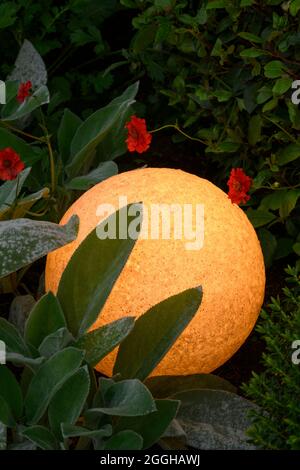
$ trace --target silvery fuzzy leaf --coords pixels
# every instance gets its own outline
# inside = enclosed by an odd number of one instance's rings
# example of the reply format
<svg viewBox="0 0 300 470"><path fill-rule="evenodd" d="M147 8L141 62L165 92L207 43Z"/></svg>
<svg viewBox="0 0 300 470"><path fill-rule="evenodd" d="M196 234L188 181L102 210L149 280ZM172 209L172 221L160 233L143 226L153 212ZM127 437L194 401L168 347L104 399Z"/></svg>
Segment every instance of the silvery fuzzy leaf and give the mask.
<svg viewBox="0 0 300 470"><path fill-rule="evenodd" d="M171 397L182 401L176 418L187 435L187 444L195 448L205 450L254 450L255 446L250 443L246 433L252 422L248 412L258 408L253 403L233 393L220 390L207 390L203 389L176 393Z"/></svg>
<svg viewBox="0 0 300 470"><path fill-rule="evenodd" d="M33 262L52 251L71 242L76 238L78 229L78 216L72 216L66 225L62 226L54 223L42 221L36 221L23 218L0 222L0 277L3 277Z"/></svg>
<svg viewBox="0 0 300 470"><path fill-rule="evenodd" d="M14 80L18 81L22 83L30 80L32 83L34 89L47 84L47 72L45 64L42 58L35 48L31 42L25 39L17 57L14 68L10 75L8 76L7 80Z"/></svg>
<svg viewBox="0 0 300 470"><path fill-rule="evenodd" d="M21 295L15 297L10 307L9 316L9 321L15 325L22 335L24 332L25 323L29 315L29 314L36 302L32 295Z"/></svg>

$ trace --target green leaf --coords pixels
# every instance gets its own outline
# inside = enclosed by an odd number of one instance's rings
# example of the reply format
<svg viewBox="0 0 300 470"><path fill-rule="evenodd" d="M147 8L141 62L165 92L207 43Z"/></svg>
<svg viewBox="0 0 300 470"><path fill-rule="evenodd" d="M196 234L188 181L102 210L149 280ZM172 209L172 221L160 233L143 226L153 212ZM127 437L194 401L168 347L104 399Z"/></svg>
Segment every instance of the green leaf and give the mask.
<svg viewBox="0 0 300 470"><path fill-rule="evenodd" d="M161 376L149 377L145 382L145 384L155 398L167 398L179 392L195 389L217 389L229 391L235 393L237 388L226 380L213 374L193 374L195 375L181 376Z"/></svg>
<svg viewBox="0 0 300 470"><path fill-rule="evenodd" d="M63 162L67 162L70 156L70 151L71 143L77 130L82 123L82 120L78 116L68 109L66 108L63 115L58 131L57 137L58 141L58 147L60 156Z"/></svg>
<svg viewBox="0 0 300 470"><path fill-rule="evenodd" d="M300 0L293 0L290 2L289 11L290 9L290 14L294 17L296 16L300 9Z"/></svg>
<svg viewBox="0 0 300 470"><path fill-rule="evenodd" d="M53 333L44 338L38 349L41 356L48 358L52 356L70 344L74 339L68 329L63 327L57 330Z"/></svg>
<svg viewBox="0 0 300 470"><path fill-rule="evenodd" d="M55 394L50 403L48 411L49 422L53 432L59 440L63 439L61 428L61 423L74 425L79 417L85 404L90 388L90 379L87 367L82 367L69 378Z"/></svg>
<svg viewBox="0 0 300 470"><path fill-rule="evenodd" d="M213 95L217 98L218 102L225 102L229 100L232 96L232 92L227 90L218 90L214 92Z"/></svg>
<svg viewBox="0 0 300 470"><path fill-rule="evenodd" d="M12 324L5 319L0 316L0 340L5 343L7 352L13 352L26 355L30 353L27 346L18 329Z"/></svg>
<svg viewBox="0 0 300 470"><path fill-rule="evenodd" d="M0 215L6 211L12 207L16 200L32 168L25 168L18 176L18 178L6 182L0 186ZM0 133L0 140L1 138L1 131Z"/></svg>
<svg viewBox="0 0 300 470"><path fill-rule="evenodd" d="M262 86L264 87L260 88L256 99L257 104L261 104L265 102L270 99L273 95L272 89L266 86Z"/></svg>
<svg viewBox="0 0 300 470"><path fill-rule="evenodd" d="M142 437L138 434L132 431L126 431L121 432L114 435L109 439L106 442L104 446L104 450L138 450L142 449L143 445L143 441Z"/></svg>
<svg viewBox="0 0 300 470"><path fill-rule="evenodd" d="M83 352L77 349L71 347L59 352L42 364L36 374L33 378L28 388L27 394L25 398L25 411L28 424L34 424L38 422L45 412L49 403L55 394L70 376L79 369L83 358Z"/></svg>
<svg viewBox="0 0 300 470"><path fill-rule="evenodd" d="M253 48L248 48L241 51L240 55L241 57L250 58L255 58L266 54L263 50L252 47Z"/></svg>
<svg viewBox="0 0 300 470"><path fill-rule="evenodd" d="M157 410L151 413L141 417L123 417L118 420L115 430L117 432L127 429L134 431L141 435L143 439L143 448L145 449L150 447L160 439L175 417L179 407L179 402L175 400L156 400L155 402Z"/></svg>
<svg viewBox="0 0 300 470"><path fill-rule="evenodd" d="M249 122L248 131L248 141L251 146L255 146L257 142L259 142L261 139L262 119L260 115L256 115L252 116Z"/></svg>
<svg viewBox="0 0 300 470"><path fill-rule="evenodd" d="M285 195L288 191L284 189L280 189L274 191L263 198L262 199L258 210L270 210L268 209L274 210L278 210L281 206L284 199Z"/></svg>
<svg viewBox="0 0 300 470"><path fill-rule="evenodd" d="M54 436L49 429L43 426L39 425L28 427L22 430L22 435L38 446L40 448L44 450L54 450L58 449L58 444Z"/></svg>
<svg viewBox="0 0 300 470"><path fill-rule="evenodd" d="M294 240L290 238L286 237L280 237L276 239L277 243L276 251L274 255L275 260L281 259L286 257L293 253L293 246Z"/></svg>
<svg viewBox="0 0 300 470"><path fill-rule="evenodd" d="M132 113L132 106L126 107L125 106L123 110L120 114L119 119L117 123L99 144L97 148L97 154L96 158L98 162L108 161L113 160L127 152L126 140L127 132L125 128L125 124L129 120ZM138 83L132 86L134 87L129 87L124 97L135 99L137 93L139 84Z"/></svg>
<svg viewBox="0 0 300 470"><path fill-rule="evenodd" d="M224 0L211 0L206 6L206 10L211 10L215 9L226 8L226 1Z"/></svg>
<svg viewBox="0 0 300 470"><path fill-rule="evenodd" d="M49 198L50 192L49 188L46 187L36 192L18 200L15 207L13 207L12 216L11 218L20 218L24 217L34 204L41 199L45 199ZM6 218L8 218L6 214L5 213Z"/></svg>
<svg viewBox="0 0 300 470"><path fill-rule="evenodd" d="M269 101L263 106L262 111L265 112L271 111L275 108L277 107L278 103L278 98L274 98Z"/></svg>
<svg viewBox="0 0 300 470"><path fill-rule="evenodd" d="M132 329L134 325L134 317L125 317L90 332L80 337L75 346L85 351L85 359L90 366L95 366L110 352L125 339Z"/></svg>
<svg viewBox="0 0 300 470"><path fill-rule="evenodd" d="M138 378L143 381L149 375L164 356L197 312L202 300L202 289L200 288L186 290L163 301L151 308L147 312L137 319L133 330L121 344L118 353L114 368L114 374L120 373L123 378Z"/></svg>
<svg viewBox="0 0 300 470"><path fill-rule="evenodd" d="M121 117L126 110L135 102L134 97L136 95L138 87L138 82L130 87L119 97L114 100L108 105L92 114L87 120L80 125L75 134L71 144L71 160L66 167L66 171L70 177L77 176L85 163L93 154L100 142L103 141L107 134L117 126Z"/></svg>
<svg viewBox="0 0 300 470"><path fill-rule="evenodd" d="M226 391L216 390L195 390L178 393L172 397L182 402L177 415L177 420L187 435L187 444L193 448L202 449L220 449L233 450L254 449L246 435L246 432L252 422L248 412L258 408L249 401L239 396Z"/></svg>
<svg viewBox="0 0 300 470"><path fill-rule="evenodd" d="M263 39L260 37L254 34L247 32L241 32L237 35L240 36L242 38L251 42L258 43L263 43Z"/></svg>
<svg viewBox="0 0 300 470"><path fill-rule="evenodd" d="M64 315L61 307L57 299L52 292L48 292L36 303L27 320L25 327L25 341L38 348L42 342L48 335L65 326L66 326Z"/></svg>
<svg viewBox="0 0 300 470"><path fill-rule="evenodd" d="M300 256L300 242L298 242L294 244L293 247L294 252L299 256Z"/></svg>
<svg viewBox="0 0 300 470"><path fill-rule="evenodd" d="M291 144L286 147L278 152L276 159L276 163L281 166L291 162L299 158L300 156L300 145L298 144Z"/></svg>
<svg viewBox="0 0 300 470"><path fill-rule="evenodd" d="M263 252L265 264L268 267L270 267L274 258L275 253L277 248L277 241L274 235L268 230L264 228L260 228L258 231L258 237L260 241L262 250Z"/></svg>
<svg viewBox="0 0 300 470"><path fill-rule="evenodd" d="M44 104L49 103L50 99L48 88L46 86L42 85L29 97L22 103L20 105L17 100L11 100L2 110L2 120L6 122L13 121L24 117L31 113L36 109L40 107Z"/></svg>
<svg viewBox="0 0 300 470"><path fill-rule="evenodd" d="M123 239L115 238L117 239L108 238L101 240L97 237L98 230L101 230L111 223L117 228L125 220L127 220L127 228L135 217L128 216L128 205L105 220L94 230L85 239L76 250L63 273L60 282L57 295L62 307L67 321L68 327L75 337L79 334L84 333L96 320L103 306L126 262L135 243L131 238Z"/></svg>
<svg viewBox="0 0 300 470"><path fill-rule="evenodd" d="M118 172L118 168L117 164L112 161L108 161L106 162L100 163L98 167L86 175L76 177L72 179L65 184L66 188L74 190L87 190L96 184L108 178L117 174Z"/></svg>
<svg viewBox="0 0 300 470"><path fill-rule="evenodd" d="M17 424L16 423L13 416L9 406L5 399L0 395L0 422L6 426L9 427L13 427Z"/></svg>
<svg viewBox="0 0 300 470"><path fill-rule="evenodd" d="M23 408L23 398L21 389L13 373L4 365L0 365L0 395L6 402L9 406L11 411L17 420L21 417Z"/></svg>
<svg viewBox="0 0 300 470"><path fill-rule="evenodd" d="M11 362L18 365L27 366L34 372L40 365L44 360L45 359L41 357L33 358L28 354L27 355L18 353L10 352L6 353L6 358L7 362Z"/></svg>
<svg viewBox="0 0 300 470"><path fill-rule="evenodd" d="M279 95L279 96L287 92L291 87L293 81L292 79L288 77L283 77L285 78L280 78L276 80L275 84L272 89L272 90L275 95Z"/></svg>
<svg viewBox="0 0 300 470"><path fill-rule="evenodd" d="M125 380L115 383L110 384L103 395L103 400L104 406L90 409L86 413L87 415L104 414L115 416L141 416L156 411L156 406L151 394L141 381L134 379L129 380Z"/></svg>
<svg viewBox="0 0 300 470"><path fill-rule="evenodd" d="M72 425L66 423L62 423L61 426L62 434L64 438L80 437L95 438L109 437L112 433L112 429L111 425L106 425L101 428L102 429L91 430L83 427Z"/></svg>
<svg viewBox="0 0 300 470"><path fill-rule="evenodd" d="M251 208L246 211L246 215L247 215L254 228L257 228L266 225L276 219L275 215L266 210L259 209L255 210Z"/></svg>
<svg viewBox="0 0 300 470"><path fill-rule="evenodd" d="M14 2L10 1L5 2L5 1L1 3L0 8L0 29L5 29L12 26L16 21L17 19L17 13L20 7L21 6L17 6Z"/></svg>
<svg viewBox="0 0 300 470"><path fill-rule="evenodd" d="M62 226L49 222L26 219L21 219L5 221L1 222L0 227L0 278L8 275L42 257L48 253L74 240L77 236L78 224L78 217L73 215L66 225Z"/></svg>
<svg viewBox="0 0 300 470"><path fill-rule="evenodd" d="M264 67L264 71L265 77L270 78L276 78L281 77L283 73L286 69L285 65L281 61L275 60L268 62Z"/></svg>
<svg viewBox="0 0 300 470"><path fill-rule="evenodd" d="M293 190L289 190L284 194L281 205L279 209L279 213L281 218L287 218L296 206L298 200L300 196L300 189L291 189Z"/></svg>
<svg viewBox="0 0 300 470"><path fill-rule="evenodd" d="M0 135L1 149L8 147L13 148L19 155L21 159L24 163L27 169L22 171L30 171L29 167L30 167L40 159L40 155L36 152L34 147L29 145L23 140L16 136L6 129L0 127ZM14 181L9 181L11 184L16 182L16 180L12 180ZM22 173L20 173L18 178L20 178Z"/></svg>

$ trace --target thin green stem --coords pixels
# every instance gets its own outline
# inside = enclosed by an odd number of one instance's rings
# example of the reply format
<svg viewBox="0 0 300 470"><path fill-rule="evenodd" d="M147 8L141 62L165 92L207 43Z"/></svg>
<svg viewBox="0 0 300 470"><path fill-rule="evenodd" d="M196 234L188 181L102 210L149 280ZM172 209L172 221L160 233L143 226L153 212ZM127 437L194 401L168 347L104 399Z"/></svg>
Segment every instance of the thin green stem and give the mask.
<svg viewBox="0 0 300 470"><path fill-rule="evenodd" d="M52 194L55 192L56 188L56 180L55 163L53 151L51 143L51 136L49 135L44 116L43 112L41 108L39 108L42 122L42 126L41 126L44 132L46 144L48 149L50 166L51 182L51 190Z"/></svg>
<svg viewBox="0 0 300 470"><path fill-rule="evenodd" d="M275 121L268 117L263 115L262 117L266 120L270 122L281 130L282 132L286 134L293 143L297 143L297 140L285 129L279 124L275 122Z"/></svg>
<svg viewBox="0 0 300 470"><path fill-rule="evenodd" d="M159 128L149 131L149 133L153 133L169 128L173 128L175 129L189 140L196 141L202 143L203 145L207 145L204 141L198 138L189 136L189 135L179 128L177 124L168 124Z"/></svg>
<svg viewBox="0 0 300 470"><path fill-rule="evenodd" d="M9 129L18 134L23 135L34 140L44 143L45 141L44 137L38 137L23 131L10 125L5 122L1 121L1 125L4 127Z"/></svg>

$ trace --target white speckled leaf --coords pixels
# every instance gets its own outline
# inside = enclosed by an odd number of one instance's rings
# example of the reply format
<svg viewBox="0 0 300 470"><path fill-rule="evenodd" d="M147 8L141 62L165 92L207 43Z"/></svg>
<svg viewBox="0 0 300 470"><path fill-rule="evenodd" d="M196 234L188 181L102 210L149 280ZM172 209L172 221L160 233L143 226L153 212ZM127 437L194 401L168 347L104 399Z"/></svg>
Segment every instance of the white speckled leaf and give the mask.
<svg viewBox="0 0 300 470"><path fill-rule="evenodd" d="M205 450L209 449L228 450L250 450L255 448L249 441L245 433L251 424L251 419L249 415L250 410L258 409L253 403L233 393L219 390L207 390L203 389L177 393L171 397L182 402L177 415L177 419L187 436L187 444L195 448Z"/></svg>
<svg viewBox="0 0 300 470"><path fill-rule="evenodd" d="M0 424L0 450L5 450L7 446L7 429L5 425L1 423Z"/></svg>
<svg viewBox="0 0 300 470"><path fill-rule="evenodd" d="M47 81L47 72L46 67L42 58L35 48L31 42L25 39L17 57L14 68L12 72L7 79L11 80L15 80L21 82L25 82L29 80L32 82L34 88L40 87L42 85L46 85Z"/></svg>
<svg viewBox="0 0 300 470"><path fill-rule="evenodd" d="M73 241L76 238L78 229L78 216L73 216L66 225L62 226L49 222L39 221L35 221L28 219L19 219L0 222L0 278L5 276L29 264L50 252Z"/></svg>

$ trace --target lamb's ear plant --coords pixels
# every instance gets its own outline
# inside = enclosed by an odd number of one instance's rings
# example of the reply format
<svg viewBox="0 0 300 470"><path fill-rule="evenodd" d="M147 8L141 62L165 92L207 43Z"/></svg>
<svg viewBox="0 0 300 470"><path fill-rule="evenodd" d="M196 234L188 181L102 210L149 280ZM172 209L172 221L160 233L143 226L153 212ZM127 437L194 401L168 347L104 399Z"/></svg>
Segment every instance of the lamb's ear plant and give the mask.
<svg viewBox="0 0 300 470"><path fill-rule="evenodd" d="M47 292L34 306L26 322L23 335L12 323L0 317L0 340L5 343L7 365L0 365L0 445L2 449L145 449L159 442L164 449L182 448L187 444L200 447L205 445L195 438L195 422L209 420L211 410L215 408L215 419L221 421L224 407L227 411L227 426L219 427L216 420L214 433L231 432L232 426L236 435L241 412L244 414L251 404L234 394L234 389L228 382L215 376L202 374L188 377L148 377L159 362L196 313L202 301L201 287L189 289L156 305L138 319L125 317L94 330L90 330L125 264L135 243L132 239L99 240L94 229L75 252L62 276L57 293ZM119 346L113 377L107 378L95 372L94 366L117 346ZM123 218L122 211L128 211L126 206L115 215Z"/></svg>

